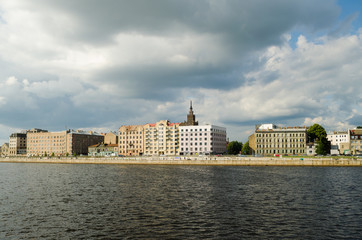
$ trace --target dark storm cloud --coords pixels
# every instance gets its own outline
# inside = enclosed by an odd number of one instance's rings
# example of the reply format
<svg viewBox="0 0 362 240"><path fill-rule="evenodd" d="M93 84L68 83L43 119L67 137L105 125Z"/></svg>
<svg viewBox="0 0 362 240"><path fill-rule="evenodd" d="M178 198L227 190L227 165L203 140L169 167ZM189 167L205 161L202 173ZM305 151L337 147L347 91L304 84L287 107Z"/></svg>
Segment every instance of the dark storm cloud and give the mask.
<svg viewBox="0 0 362 240"><path fill-rule="evenodd" d="M41 8L47 8L51 11L62 12L71 18L75 23L72 30L64 30L70 39L85 42L102 44L102 42L106 43L116 34L121 32L138 33L149 35L182 35L189 31L194 32L221 35L230 46L246 49L263 47L280 42L280 35L297 25L306 26L310 29L316 30L330 26L338 18L339 9L332 0L318 2L309 0L301 1L278 0L272 1L257 0L253 1L211 1L205 0L195 1L191 0L179 1L173 0L167 1L157 0L111 1L86 0L70 1L54 1L43 0L31 4L37 4Z"/></svg>

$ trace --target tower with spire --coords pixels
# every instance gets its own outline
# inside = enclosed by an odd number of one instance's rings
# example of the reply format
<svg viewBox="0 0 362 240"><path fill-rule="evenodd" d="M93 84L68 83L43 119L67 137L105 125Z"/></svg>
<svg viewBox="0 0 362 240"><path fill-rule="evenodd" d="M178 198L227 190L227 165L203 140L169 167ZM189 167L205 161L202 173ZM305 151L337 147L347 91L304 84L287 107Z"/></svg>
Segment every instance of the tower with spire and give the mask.
<svg viewBox="0 0 362 240"><path fill-rule="evenodd" d="M198 125L198 121L195 120L195 117L192 106L192 101L190 101L190 107L189 112L187 116L187 121L184 122L179 125L181 126L196 126Z"/></svg>

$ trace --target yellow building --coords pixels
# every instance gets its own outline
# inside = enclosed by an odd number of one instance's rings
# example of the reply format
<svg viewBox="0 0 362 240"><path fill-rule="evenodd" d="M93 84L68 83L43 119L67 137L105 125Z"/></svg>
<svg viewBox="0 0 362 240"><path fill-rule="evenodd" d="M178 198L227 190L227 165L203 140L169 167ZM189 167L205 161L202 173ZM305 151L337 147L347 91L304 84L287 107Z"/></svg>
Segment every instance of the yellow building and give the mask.
<svg viewBox="0 0 362 240"><path fill-rule="evenodd" d="M144 134L143 125L131 125L127 126L121 126L119 129L118 134L119 144L118 142L119 150L119 155L130 156L136 156L143 155L144 151Z"/></svg>
<svg viewBox="0 0 362 240"><path fill-rule="evenodd" d="M259 155L265 156L280 155L307 155L306 149L307 131L307 127L290 127L284 128L278 127L272 124L263 124L256 127L256 131L253 135L249 137L249 145L252 150L254 154ZM255 140L252 142L250 141Z"/></svg>
<svg viewBox="0 0 362 240"><path fill-rule="evenodd" d="M153 124L148 124L144 125L144 132L145 136L144 147L144 155L179 155L179 123L171 123L167 120L162 120L158 122Z"/></svg>
<svg viewBox="0 0 362 240"><path fill-rule="evenodd" d="M42 156L46 155L50 156L53 155L57 156L74 155L72 154L81 155L88 155L88 147L90 146L104 141L104 136L90 131L88 132L79 130L75 131L71 130L56 132L49 132L45 130L33 129L27 132L27 156Z"/></svg>

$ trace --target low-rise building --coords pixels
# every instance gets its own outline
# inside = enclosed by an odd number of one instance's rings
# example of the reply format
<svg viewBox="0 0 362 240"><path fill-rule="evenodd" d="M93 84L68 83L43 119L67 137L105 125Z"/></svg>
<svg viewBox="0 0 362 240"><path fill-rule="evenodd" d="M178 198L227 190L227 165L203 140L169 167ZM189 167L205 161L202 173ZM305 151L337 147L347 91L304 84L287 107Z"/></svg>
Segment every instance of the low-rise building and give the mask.
<svg viewBox="0 0 362 240"><path fill-rule="evenodd" d="M263 124L261 125L257 125L254 135L249 137L249 145L255 155L267 156L280 155L307 155L307 148L306 144L307 136L307 127L278 127L273 124ZM254 140L254 142L250 141Z"/></svg>
<svg viewBox="0 0 362 240"><path fill-rule="evenodd" d="M226 128L213 125L193 125L189 126L179 126L179 137L180 151L180 155L184 155L215 154L222 154L226 152L226 140L227 142L226 133Z"/></svg>
<svg viewBox="0 0 362 240"><path fill-rule="evenodd" d="M118 144L111 144L99 143L88 147L88 156L118 156Z"/></svg>
<svg viewBox="0 0 362 240"><path fill-rule="evenodd" d="M26 149L27 151L26 142L27 142L26 137L27 136L26 133L14 133L10 135L9 140L9 155L12 156L22 155L26 155Z"/></svg>

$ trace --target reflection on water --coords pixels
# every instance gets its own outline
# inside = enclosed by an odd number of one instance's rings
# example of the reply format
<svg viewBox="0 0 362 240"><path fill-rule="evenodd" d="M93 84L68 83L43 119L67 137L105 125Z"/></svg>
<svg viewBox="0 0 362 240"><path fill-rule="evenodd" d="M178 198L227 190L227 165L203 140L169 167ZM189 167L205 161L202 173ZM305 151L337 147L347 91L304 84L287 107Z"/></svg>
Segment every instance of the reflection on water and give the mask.
<svg viewBox="0 0 362 240"><path fill-rule="evenodd" d="M183 166L85 165L1 163L0 168L0 239L135 239L139 238L152 239L210 239L275 238L319 239L338 238L356 239L361 237L362 227L360 223L362 216L362 168L261 167Z"/></svg>

